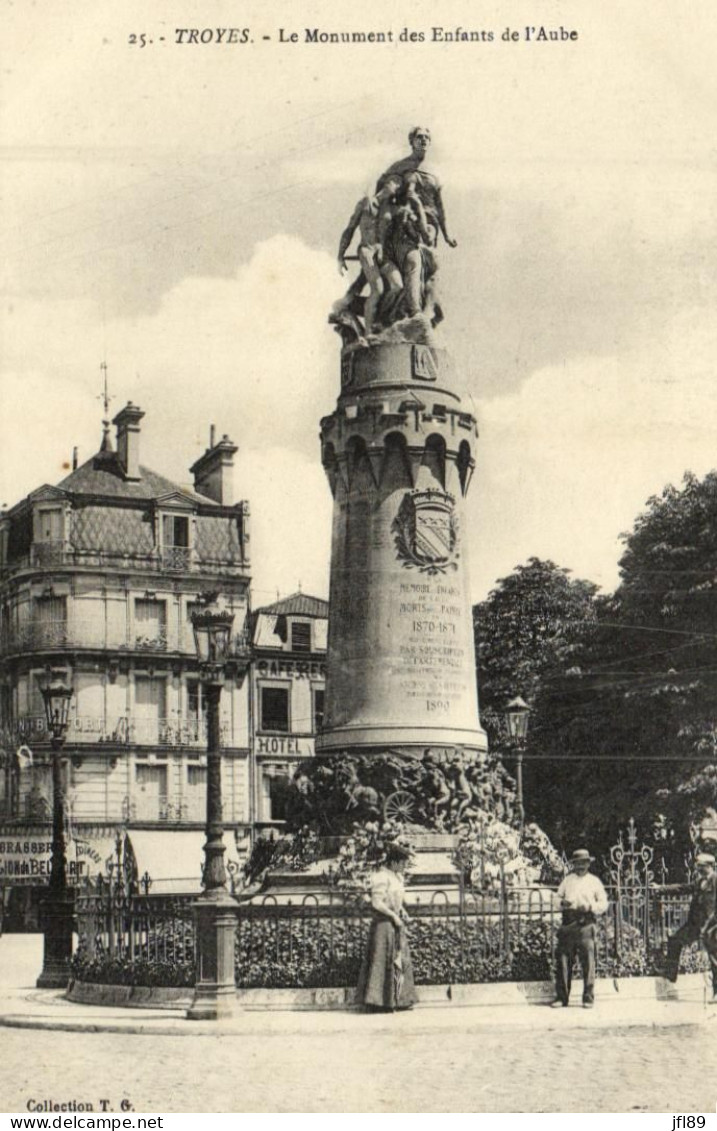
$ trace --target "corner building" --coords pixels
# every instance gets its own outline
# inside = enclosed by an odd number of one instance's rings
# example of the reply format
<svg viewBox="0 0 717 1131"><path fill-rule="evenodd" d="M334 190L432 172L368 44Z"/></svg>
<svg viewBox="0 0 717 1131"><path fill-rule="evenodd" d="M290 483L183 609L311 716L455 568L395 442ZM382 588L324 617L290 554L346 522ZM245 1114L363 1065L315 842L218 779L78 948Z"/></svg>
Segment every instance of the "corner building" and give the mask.
<svg viewBox="0 0 717 1131"><path fill-rule="evenodd" d="M47 881L51 835L51 753L39 680L49 674L63 678L74 690L64 757L64 797L70 878L104 871L122 833L138 874L152 877L151 891L162 892L165 879L184 880L184 890L198 890L206 803L206 721L191 620L201 594L213 591L235 613L232 656L222 697L223 795L228 863L239 858L248 847L252 819L249 779L248 661L249 558L248 505L232 501L233 458L238 448L225 436L192 465L193 487L175 484L140 464L142 410L129 403L116 417L116 451L106 426L99 452L55 486L41 486L0 518L0 722L3 736L0 778L0 884L25 891L22 914L30 919L38 880Z"/></svg>
<svg viewBox="0 0 717 1131"><path fill-rule="evenodd" d="M286 797L290 782L300 762L315 754L315 736L323 725L326 664L328 602L299 592L253 611L252 618L252 736L256 799L256 829L265 835L273 829L281 832L286 814Z"/></svg>

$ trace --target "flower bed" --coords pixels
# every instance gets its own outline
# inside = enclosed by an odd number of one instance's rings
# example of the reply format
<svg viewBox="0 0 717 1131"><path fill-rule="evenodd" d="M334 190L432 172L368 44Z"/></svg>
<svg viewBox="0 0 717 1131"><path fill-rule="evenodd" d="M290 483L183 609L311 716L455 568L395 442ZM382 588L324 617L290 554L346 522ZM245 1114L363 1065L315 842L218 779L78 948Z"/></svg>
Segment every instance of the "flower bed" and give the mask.
<svg viewBox="0 0 717 1131"><path fill-rule="evenodd" d="M351 986L357 984L369 923L355 908L350 915L282 917L274 907L275 913L240 921L235 948L236 980L239 988L303 988ZM407 927L417 985L505 982L546 981L553 977L553 927L550 921L535 919L509 924L507 938L502 923L460 915L415 917ZM73 976L81 982L112 985L159 987L192 987L195 978L194 955L185 948L160 961L98 954L91 958L81 947L72 962ZM599 939L597 971L599 977L657 976L664 968L664 949L647 949L641 936L623 934L619 955L615 954L610 937ZM680 970L689 974L706 969L705 955L695 948L684 949Z"/></svg>
<svg viewBox="0 0 717 1131"><path fill-rule="evenodd" d="M195 983L195 973L194 962L152 962L142 959L121 958L106 956L91 959L79 953L72 957L72 976L83 983L128 986L163 987L192 987Z"/></svg>

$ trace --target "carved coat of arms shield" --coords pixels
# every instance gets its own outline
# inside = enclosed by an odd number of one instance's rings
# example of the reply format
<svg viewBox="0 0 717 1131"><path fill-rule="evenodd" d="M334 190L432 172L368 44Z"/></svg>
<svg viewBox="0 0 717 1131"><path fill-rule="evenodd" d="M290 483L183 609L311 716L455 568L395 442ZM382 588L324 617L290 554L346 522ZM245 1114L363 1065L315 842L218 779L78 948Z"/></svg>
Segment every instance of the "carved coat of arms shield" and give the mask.
<svg viewBox="0 0 717 1131"><path fill-rule="evenodd" d="M429 574L444 573L450 568L457 569L457 521L454 497L446 492L431 489L423 491L408 492L404 495L392 527L398 557L406 568L416 568Z"/></svg>

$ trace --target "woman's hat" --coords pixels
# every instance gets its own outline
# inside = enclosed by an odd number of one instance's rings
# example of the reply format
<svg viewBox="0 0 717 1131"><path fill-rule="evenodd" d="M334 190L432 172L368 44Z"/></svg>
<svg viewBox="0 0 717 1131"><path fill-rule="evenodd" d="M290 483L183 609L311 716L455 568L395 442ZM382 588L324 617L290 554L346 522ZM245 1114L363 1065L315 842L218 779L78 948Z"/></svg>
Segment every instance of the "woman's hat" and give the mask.
<svg viewBox="0 0 717 1131"><path fill-rule="evenodd" d="M391 842L386 845L386 856L388 860L409 860L413 855L412 850L409 846L395 842Z"/></svg>
<svg viewBox="0 0 717 1131"><path fill-rule="evenodd" d="M698 853L695 859L695 865L715 865L715 856L709 853Z"/></svg>
<svg viewBox="0 0 717 1131"><path fill-rule="evenodd" d="M572 854L570 858L570 863L583 862L593 862L595 858L591 855L587 849L577 849Z"/></svg>

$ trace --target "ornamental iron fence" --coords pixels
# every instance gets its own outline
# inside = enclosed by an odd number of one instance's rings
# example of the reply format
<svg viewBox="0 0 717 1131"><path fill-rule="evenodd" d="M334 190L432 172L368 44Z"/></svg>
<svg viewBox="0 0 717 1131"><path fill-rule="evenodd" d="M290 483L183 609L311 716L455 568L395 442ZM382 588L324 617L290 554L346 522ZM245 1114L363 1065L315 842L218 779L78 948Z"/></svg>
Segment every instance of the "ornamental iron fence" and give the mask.
<svg viewBox="0 0 717 1131"><path fill-rule="evenodd" d="M76 897L76 910L79 944L74 961L83 980L118 984L189 985L194 984L195 939L191 897L155 897L128 891L123 884L105 880L101 877L86 881ZM150 882L147 876L143 885L148 892Z"/></svg>
<svg viewBox="0 0 717 1131"><path fill-rule="evenodd" d="M418 984L548 980L552 977L555 943L560 917L554 893L550 889L509 887L504 878L498 895L464 890L458 894L440 889L410 902L407 929ZM356 982L371 922L371 907L362 893L330 889L323 893L281 902L272 894L237 905L236 978L239 987L346 986ZM80 944L75 969L81 980L114 981L160 985L192 985L194 976L194 896L163 897L151 895L151 878L145 875L139 891L101 879L87 882L76 899ZM598 974L624 976L656 972L655 961L668 935L687 914L688 897L644 888L639 899L634 890L609 886L610 908L597 925Z"/></svg>
<svg viewBox="0 0 717 1131"><path fill-rule="evenodd" d="M502 863L486 889L484 869L472 869L476 886L461 881L456 889L436 889L428 895L408 892L408 935L418 984L548 980L552 977L556 935L562 919L553 885L521 886ZM237 901L236 980L239 987L347 986L356 982L371 923L371 907L365 891L331 883L319 894L308 894L295 900L270 894ZM195 964L194 895L153 896L151 877L146 873L139 881L119 857L106 876L87 880L76 893L76 913L80 944L74 961L76 974L81 980L173 986L193 985ZM688 885L665 885L665 867L659 868L660 883L655 880L654 849L640 842L633 820L610 851L603 876L609 901L608 911L596 925L598 974L616 977L659 972L667 938L686 918L690 896ZM695 948L685 952L685 969L697 966ZM230 877L232 892L237 878L233 870Z"/></svg>

